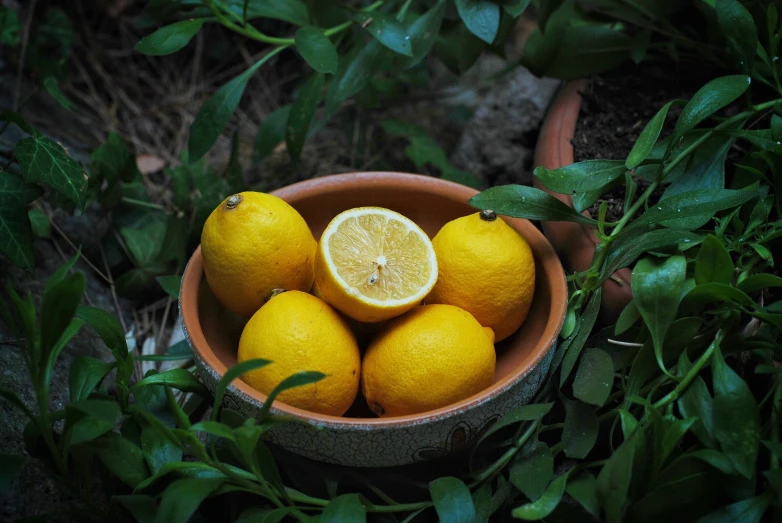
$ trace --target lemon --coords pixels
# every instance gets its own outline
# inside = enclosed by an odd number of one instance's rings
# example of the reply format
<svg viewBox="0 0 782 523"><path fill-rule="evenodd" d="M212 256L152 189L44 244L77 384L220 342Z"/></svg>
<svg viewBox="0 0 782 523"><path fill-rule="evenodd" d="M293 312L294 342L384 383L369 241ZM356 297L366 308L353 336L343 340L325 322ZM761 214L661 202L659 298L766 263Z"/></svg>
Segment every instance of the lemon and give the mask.
<svg viewBox="0 0 782 523"><path fill-rule="evenodd" d="M372 411L381 416L399 416L419 413L443 407L467 398L489 387L494 381L496 358L491 330L484 328L466 311L450 305L424 305L390 321L371 343L364 356L361 385L363 393Z"/></svg>
<svg viewBox="0 0 782 523"><path fill-rule="evenodd" d="M230 311L248 318L263 305L275 289L309 291L314 278L313 271L314 256L317 244L307 224L297 211L281 199L271 195L255 192L243 192L226 198L209 216L202 231L201 244L205 275L210 288L219 301Z"/></svg>
<svg viewBox="0 0 782 523"><path fill-rule="evenodd" d="M520 234L492 211L484 211L453 220L442 227L432 241L438 259L439 273L438 281L426 299L426 303L438 303L454 305L468 311L484 326L492 328L498 341L505 339L517 330L526 318L533 300L535 284L535 264L530 247Z"/></svg>
<svg viewBox="0 0 782 523"><path fill-rule="evenodd" d="M356 340L346 322L336 311L323 301L309 294L298 291L288 291L273 297L253 315L243 330L238 349L238 362L259 358L270 360L271 364L244 374L242 379L255 389L267 395L285 378L302 371L320 371L328 376L317 382L283 391L276 399L282 403L313 412L337 416L343 415L354 401L358 391L361 366L359 350Z"/></svg>
<svg viewBox="0 0 782 523"><path fill-rule="evenodd" d="M379 207L363 207L345 211L334 218L326 228L319 242L315 262L315 280L318 289L326 301L345 314L358 321L375 323L400 315L420 303L433 287L438 277L437 260L430 239L414 222L398 213Z"/></svg>

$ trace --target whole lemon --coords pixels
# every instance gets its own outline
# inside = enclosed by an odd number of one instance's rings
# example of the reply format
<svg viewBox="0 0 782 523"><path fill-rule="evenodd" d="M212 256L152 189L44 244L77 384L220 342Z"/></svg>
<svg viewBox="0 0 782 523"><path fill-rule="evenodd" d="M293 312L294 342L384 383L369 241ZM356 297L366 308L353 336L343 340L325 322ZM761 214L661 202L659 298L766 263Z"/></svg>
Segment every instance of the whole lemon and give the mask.
<svg viewBox="0 0 782 523"><path fill-rule="evenodd" d="M327 376L318 382L286 390L277 397L280 402L312 412L337 416L344 414L354 401L358 391L361 366L359 350L356 340L346 322L336 311L323 301L309 294L299 291L288 291L274 296L253 315L243 330L238 349L238 362L254 359L268 359L272 363L243 375L242 379L257 390L267 395L285 378L302 371L319 371Z"/></svg>
<svg viewBox="0 0 782 523"><path fill-rule="evenodd" d="M278 197L258 192L243 192L228 197L209 216L202 231L201 246L205 275L210 288L219 301L231 311L242 316L249 317L263 305L275 289L308 291L312 285L314 277L313 266L317 244L306 222L296 210Z"/></svg>
<svg viewBox="0 0 782 523"><path fill-rule="evenodd" d="M492 328L498 341L505 339L517 330L526 318L533 300L535 284L535 264L532 252L525 239L514 229L492 211L484 211L456 219L443 226L432 241L438 259L439 277L432 291L426 298L426 303L438 303L454 305L471 313L483 326Z"/></svg>
<svg viewBox="0 0 782 523"><path fill-rule="evenodd" d="M452 305L425 305L413 309L407 313L390 321L370 344L364 356L362 378L362 391L372 411L381 416L399 416L419 413L443 407L471 396L490 386L494 380L496 360L491 329L484 328L466 311Z"/></svg>

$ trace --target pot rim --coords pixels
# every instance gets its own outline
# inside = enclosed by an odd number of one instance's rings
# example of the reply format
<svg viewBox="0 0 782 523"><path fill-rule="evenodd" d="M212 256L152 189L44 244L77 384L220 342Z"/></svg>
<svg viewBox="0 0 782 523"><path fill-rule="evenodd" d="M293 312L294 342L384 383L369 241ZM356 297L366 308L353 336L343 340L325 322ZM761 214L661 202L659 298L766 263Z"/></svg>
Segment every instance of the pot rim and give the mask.
<svg viewBox="0 0 782 523"><path fill-rule="evenodd" d="M567 287L565 273L552 246L539 230L526 220L510 220L528 224L529 234L538 234L542 250L536 254L544 260L548 260L555 275L548 282L552 298L551 307L545 329L526 360L511 373L488 388L468 398L445 407L417 414L384 418L348 418L314 413L275 401L271 410L276 414L281 414L329 428L346 430L350 429L371 430L414 426L450 417L483 404L509 390L538 365L556 341L564 321L567 303ZM368 184L379 190L386 188L418 190L424 188L447 194L449 198L465 202L479 191L456 183L428 176L394 172L358 172L325 176L292 184L271 193L283 199L293 196L300 198L312 197L347 185ZM198 312L198 291L203 280L203 267L200 244L188 262L183 275L180 297L180 312L182 328L195 353L196 358L222 378L228 369L214 355L201 328ZM253 403L260 404L266 401L267 396L253 389L238 378L227 388L231 393L236 394Z"/></svg>

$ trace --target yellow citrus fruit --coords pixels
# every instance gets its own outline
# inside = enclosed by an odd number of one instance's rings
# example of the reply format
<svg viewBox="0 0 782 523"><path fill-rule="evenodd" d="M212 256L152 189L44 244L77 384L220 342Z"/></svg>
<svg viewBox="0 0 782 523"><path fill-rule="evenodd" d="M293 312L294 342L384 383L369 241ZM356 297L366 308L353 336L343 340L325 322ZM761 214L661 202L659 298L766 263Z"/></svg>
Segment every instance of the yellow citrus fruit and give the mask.
<svg viewBox="0 0 782 523"><path fill-rule="evenodd" d="M209 216L202 231L201 244L205 275L210 288L220 302L228 309L241 316L250 317L268 300L274 289L309 291L313 281L313 262L317 244L307 224L296 210L278 197L258 192L243 192L226 198Z"/></svg>
<svg viewBox="0 0 782 523"><path fill-rule="evenodd" d="M348 325L355 336L360 349L364 349L373 338L385 324L385 322L372 323L362 322L356 320L344 314L344 319L347 321ZM310 292L314 296L325 301L326 301L318 286L315 282Z"/></svg>
<svg viewBox="0 0 782 523"><path fill-rule="evenodd" d="M525 320L533 300L535 284L535 264L531 250L525 239L514 229L492 211L485 211L453 220L442 227L432 241L438 259L439 273L438 281L426 299L426 303L438 303L454 305L468 311L484 326L493 328L497 342L505 339L517 330Z"/></svg>
<svg viewBox="0 0 782 523"><path fill-rule="evenodd" d="M272 363L243 375L242 379L257 390L267 395L285 378L302 371L319 371L327 376L318 382L286 390L277 397L280 402L312 412L337 416L343 415L354 401L358 391L361 365L359 349L355 338L346 322L336 311L323 301L309 294L298 291L289 291L274 296L253 315L243 330L238 349L238 362L254 359L268 359Z"/></svg>
<svg viewBox="0 0 782 523"><path fill-rule="evenodd" d="M315 262L315 279L318 290L328 303L352 318L362 322L375 323L400 315L420 303L433 287L438 275L437 261L430 239L414 222L398 213L379 207L363 207L345 211L334 218L327 227L319 242Z"/></svg>
<svg viewBox="0 0 782 523"><path fill-rule="evenodd" d="M363 393L372 411L381 416L399 416L419 413L447 406L480 392L493 384L496 360L491 329L483 328L472 315L457 307L449 305L426 305L417 307L400 317L391 320L370 344L364 356L361 385Z"/></svg>

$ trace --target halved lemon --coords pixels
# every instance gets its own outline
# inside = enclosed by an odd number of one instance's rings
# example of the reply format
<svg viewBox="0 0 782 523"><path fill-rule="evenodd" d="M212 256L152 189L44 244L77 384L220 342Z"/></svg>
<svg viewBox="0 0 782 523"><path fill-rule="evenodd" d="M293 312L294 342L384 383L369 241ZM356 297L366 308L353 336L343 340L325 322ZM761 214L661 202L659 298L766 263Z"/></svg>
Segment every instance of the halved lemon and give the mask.
<svg viewBox="0 0 782 523"><path fill-rule="evenodd" d="M315 264L315 282L319 292L327 302L348 316L363 322L379 322L399 315L420 304L436 283L438 273L436 256L430 239L414 222L399 213L381 207L362 207L345 211L334 218L326 228L319 243Z"/></svg>

